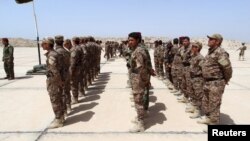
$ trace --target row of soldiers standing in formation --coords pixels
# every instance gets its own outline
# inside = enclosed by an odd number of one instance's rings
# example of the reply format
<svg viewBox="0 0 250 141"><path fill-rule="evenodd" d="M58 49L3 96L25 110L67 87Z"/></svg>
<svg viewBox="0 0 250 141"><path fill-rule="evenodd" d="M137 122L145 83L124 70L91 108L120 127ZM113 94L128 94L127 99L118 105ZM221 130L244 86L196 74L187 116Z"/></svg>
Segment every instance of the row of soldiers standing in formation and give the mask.
<svg viewBox="0 0 250 141"><path fill-rule="evenodd" d="M59 35L54 38L47 38L43 40L41 45L47 52L45 55L47 59L46 61L47 69L47 81L47 90L49 94L52 106L55 115L55 119L48 128L55 128L62 127L65 121L65 117L71 112L71 104L75 104L78 103L78 97L85 96L85 91L89 85L91 85L94 80L100 72L100 68L101 54L102 49L100 45L101 41L97 41L92 37L76 37L72 38L72 41L68 39L64 40L64 36ZM70 89L72 92L72 98L71 96Z"/></svg>
<svg viewBox="0 0 250 141"><path fill-rule="evenodd" d="M168 42L164 47L162 41L156 41L155 44L154 60L156 73L152 68L150 56L147 49L143 43L142 44L141 34L137 32L129 33L128 42L128 49L125 54L127 60L127 64L129 76L129 84L131 84L132 89L133 99L137 113L137 117L131 122L135 123L135 127L130 130L132 132L141 132L145 130L144 125L144 118L147 113L148 103L149 99L148 94L150 86L150 76L156 75L165 82L173 94L179 96L177 101L187 103L186 112L194 113L189 118L201 118L196 122L203 124L208 124L210 125L219 123L220 115L220 108L222 100L222 94L224 93L225 85L228 84L232 76L232 68L228 53L221 47L223 37L219 34L208 36L208 45L209 49L205 58L200 53L203 45L199 42L190 43L190 38L186 36L184 37L174 39L173 42ZM164 71L163 67L165 64L165 78L164 75Z"/></svg>
<svg viewBox="0 0 250 141"><path fill-rule="evenodd" d="M200 52L202 48L202 43L196 42L191 43L189 37L180 37L179 40L177 38L173 40L173 46L171 42L167 42L167 46L165 49L161 44L161 42L156 42L156 47L154 55L156 74L161 78L163 78L163 64L165 64L166 79L165 81L167 85L173 94L180 97L177 98L179 102L187 103L186 112L194 113L189 118L202 118L196 122L203 124L218 124L220 117L220 109L222 98L222 94L224 93L225 85L228 83L232 76L232 68L231 63L229 59L229 55L221 46L223 38L220 34L215 34L211 36L208 36L208 45L209 49L205 58ZM162 54L160 53L165 52Z"/></svg>
<svg viewBox="0 0 250 141"><path fill-rule="evenodd" d="M124 56L124 52L127 48L127 43L128 43L127 41L123 41L119 44L118 42L114 41L107 41L105 44L105 52L104 57L106 57L108 61L111 57L112 58L117 56L117 52L118 50L119 54L118 56L120 57Z"/></svg>

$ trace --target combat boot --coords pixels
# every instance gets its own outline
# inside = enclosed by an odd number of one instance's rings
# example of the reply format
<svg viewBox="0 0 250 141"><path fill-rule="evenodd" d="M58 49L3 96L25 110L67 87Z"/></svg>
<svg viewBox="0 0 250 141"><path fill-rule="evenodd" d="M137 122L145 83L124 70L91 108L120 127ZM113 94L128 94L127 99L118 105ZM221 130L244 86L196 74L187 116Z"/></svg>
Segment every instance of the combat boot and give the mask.
<svg viewBox="0 0 250 141"><path fill-rule="evenodd" d="M201 117L201 119L197 121L197 123L202 124L209 124L213 122L206 116L202 116L204 117Z"/></svg>
<svg viewBox="0 0 250 141"><path fill-rule="evenodd" d="M85 91L81 92L79 90L79 97L83 97L86 96Z"/></svg>
<svg viewBox="0 0 250 141"><path fill-rule="evenodd" d="M175 93L180 92L178 90L174 88L174 89L169 92L171 93Z"/></svg>
<svg viewBox="0 0 250 141"><path fill-rule="evenodd" d="M168 85L167 86L169 90L173 90L174 88L174 87L171 83Z"/></svg>
<svg viewBox="0 0 250 141"><path fill-rule="evenodd" d="M183 103L187 103L188 102L187 98L183 96L181 99L178 99L178 102Z"/></svg>
<svg viewBox="0 0 250 141"><path fill-rule="evenodd" d="M77 104L78 102L78 98L72 97L72 104Z"/></svg>
<svg viewBox="0 0 250 141"><path fill-rule="evenodd" d="M194 113L195 109L195 107L189 107L191 108L186 108L185 111L187 113Z"/></svg>
<svg viewBox="0 0 250 141"><path fill-rule="evenodd" d="M200 111L197 107L194 112L190 117L192 119L197 118L201 116L201 115Z"/></svg>
<svg viewBox="0 0 250 141"><path fill-rule="evenodd" d="M68 104L66 105L67 109L67 112L68 114L72 111L71 106L72 105Z"/></svg>
<svg viewBox="0 0 250 141"><path fill-rule="evenodd" d="M183 94L179 91L175 93L173 93L173 95L178 96L182 95Z"/></svg>
<svg viewBox="0 0 250 141"><path fill-rule="evenodd" d="M48 128L48 129L52 129L56 128L63 127L63 122L64 122L62 118L58 119L56 119L52 122Z"/></svg>
<svg viewBox="0 0 250 141"><path fill-rule="evenodd" d="M138 120L138 122L134 124L136 125L131 129L128 131L132 133L143 132L145 131L144 124L145 123L141 120Z"/></svg>

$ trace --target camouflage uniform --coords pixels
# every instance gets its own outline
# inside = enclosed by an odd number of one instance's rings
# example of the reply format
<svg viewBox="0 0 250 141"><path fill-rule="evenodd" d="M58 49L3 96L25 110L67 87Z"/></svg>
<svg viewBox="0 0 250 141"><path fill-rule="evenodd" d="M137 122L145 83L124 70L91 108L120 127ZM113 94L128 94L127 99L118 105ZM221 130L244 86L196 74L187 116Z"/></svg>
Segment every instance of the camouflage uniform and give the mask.
<svg viewBox="0 0 250 141"><path fill-rule="evenodd" d="M183 66L182 70L183 72L182 78L181 89L184 94L184 97L188 99L190 94L192 94L193 93L191 83L190 71L190 67L191 51L191 46L187 46L189 47L182 47L181 50L181 55Z"/></svg>
<svg viewBox="0 0 250 141"><path fill-rule="evenodd" d="M237 50L240 50L239 57L239 59L240 61L242 56L243 60L246 58L244 58L245 50L248 48L244 45Z"/></svg>
<svg viewBox="0 0 250 141"><path fill-rule="evenodd" d="M78 99L79 92L84 93L83 87L79 86L79 85L83 84L82 81L83 81L81 76L82 64L83 53L80 46L79 45L75 45L77 46L72 47L70 53L71 51L70 62L70 68L69 70L71 78L70 84L71 82L71 88L73 96L77 103Z"/></svg>
<svg viewBox="0 0 250 141"><path fill-rule="evenodd" d="M159 63L159 58L158 60L159 56L159 46L157 45L155 45L154 54L154 58L155 70L158 76L160 73L160 71L159 66L160 68Z"/></svg>
<svg viewBox="0 0 250 141"><path fill-rule="evenodd" d="M131 59L131 74L132 88L133 94L135 101L135 106L137 111L138 119L139 121L143 121L144 117L144 112L143 99L144 93L148 79L148 58L146 53L144 49L138 46L132 54Z"/></svg>
<svg viewBox="0 0 250 141"><path fill-rule="evenodd" d="M222 99L222 95L224 92L225 84L227 84L232 76L232 70L231 63L229 59L229 55L224 49L220 47L215 47L217 48L210 48L205 58L204 63L202 66L202 73L205 80L204 91L204 95L202 103L204 105L201 107L205 108L203 110L209 119L214 123L219 123L220 112L220 108Z"/></svg>
<svg viewBox="0 0 250 141"><path fill-rule="evenodd" d="M14 73L14 60L13 53L14 55L14 50L13 46L9 45L8 45L4 47L3 50L3 56L2 60L4 63L4 69L6 73L6 78L10 79L14 79L15 78Z"/></svg>
<svg viewBox="0 0 250 141"><path fill-rule="evenodd" d="M144 110L148 110L149 106L149 90L151 85L150 84L151 74L152 66L151 59L148 49L145 45L141 44L140 47L144 49L146 53L147 57L147 65L148 69L147 67L148 73L148 80L145 82L147 82L146 84L144 96L143 95Z"/></svg>
<svg viewBox="0 0 250 141"><path fill-rule="evenodd" d="M204 61L204 57L199 53L196 55L192 54L190 62L190 69L191 83L194 94L193 92L190 96L192 100L191 101L193 105L197 106L200 111L202 109L201 106L202 99L204 94L203 89L204 84L204 80L202 76L202 65Z"/></svg>
<svg viewBox="0 0 250 141"><path fill-rule="evenodd" d="M175 89L179 90L180 89L180 85L182 80L182 72L183 74L182 70L183 66L181 58L181 54L180 53L181 49L178 45L174 45L173 50L174 51L176 51L176 53L173 60L171 68L171 73L173 81L173 86L174 84Z"/></svg>
<svg viewBox="0 0 250 141"><path fill-rule="evenodd" d="M61 63L63 68L62 69L63 79L63 83L62 94L63 108L65 111L66 113L66 105L70 105L71 104L70 87L70 77L69 73L70 61L70 54L63 46L63 36L56 36L55 39L56 44L55 49L55 51L61 55L63 60L59 63ZM59 43L59 44L57 43L58 41Z"/></svg>
<svg viewBox="0 0 250 141"><path fill-rule="evenodd" d="M164 62L165 50L166 50L164 46L163 45L159 45L158 48L158 56L159 70L159 76L162 77L164 76L164 68L163 70L164 66Z"/></svg>
<svg viewBox="0 0 250 141"><path fill-rule="evenodd" d="M62 97L62 93L61 89L63 84L62 77L61 69L62 67L59 60L63 58L55 51L53 50L49 50L45 55L47 59L46 61L47 67L47 75L46 73L47 79L46 81L47 85L47 90L49 94L52 106L55 116L56 119L59 119L63 117L64 110L63 107Z"/></svg>

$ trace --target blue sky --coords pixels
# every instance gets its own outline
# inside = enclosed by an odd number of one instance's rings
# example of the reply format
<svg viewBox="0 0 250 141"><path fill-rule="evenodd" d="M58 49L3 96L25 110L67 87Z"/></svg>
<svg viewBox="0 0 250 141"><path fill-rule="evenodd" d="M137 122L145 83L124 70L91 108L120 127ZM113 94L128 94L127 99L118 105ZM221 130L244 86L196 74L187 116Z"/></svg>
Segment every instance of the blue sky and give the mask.
<svg viewBox="0 0 250 141"><path fill-rule="evenodd" d="M35 5L37 14L40 37L53 36L59 34L65 35L67 37L71 37L75 35L89 35L105 37L126 37L129 32L136 31L140 31L145 36L157 36L176 37L182 35L188 35L192 37L204 37L208 34L216 33L220 33L227 39L233 39L250 42L250 0L35 0ZM0 37L20 37L34 39L36 38L35 26L32 8L32 3L29 3L20 5L15 3L15 0L0 0L0 14L1 18L0 27Z"/></svg>

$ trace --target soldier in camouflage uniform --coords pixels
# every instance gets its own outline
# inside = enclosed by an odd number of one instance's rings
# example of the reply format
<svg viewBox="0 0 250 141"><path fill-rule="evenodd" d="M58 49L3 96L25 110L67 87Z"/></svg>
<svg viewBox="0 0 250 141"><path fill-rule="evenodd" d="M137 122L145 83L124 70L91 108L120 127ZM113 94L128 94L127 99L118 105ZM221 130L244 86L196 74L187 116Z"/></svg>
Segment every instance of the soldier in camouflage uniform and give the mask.
<svg viewBox="0 0 250 141"><path fill-rule="evenodd" d="M154 43L155 46L154 51L154 60L155 70L158 77L160 73L159 70L159 58L158 60L159 56L159 42L157 39Z"/></svg>
<svg viewBox="0 0 250 141"><path fill-rule="evenodd" d="M55 128L62 127L64 122L64 112L62 98L62 91L61 91L63 83L62 78L63 77L61 71L62 67L60 63L60 61L62 58L62 56L53 49L54 44L54 40L51 38L50 38L43 41L42 44L43 49L48 51L45 55L47 59L46 61L47 67L47 81L46 79L47 86L47 90L50 97L50 99L55 116L55 120L53 121L49 127L50 129Z"/></svg>
<svg viewBox="0 0 250 141"><path fill-rule="evenodd" d="M70 58L70 70L69 68L70 76L70 81L73 98L72 96L72 104L74 104L78 103L78 100L79 92L82 93L84 93L83 87L79 86L79 85L83 84L82 81L83 81L81 75L82 75L81 70L82 72L82 62L83 54L82 50L80 46L80 39L79 37L75 37L72 39L73 43L73 48L72 46L70 53L71 51Z"/></svg>
<svg viewBox="0 0 250 141"><path fill-rule="evenodd" d="M235 51L240 50L239 57L239 61L242 60L245 60L244 54L245 56L245 51L247 48L245 45L245 43L242 43L242 47L241 47ZM241 58L242 58L243 59L241 59Z"/></svg>
<svg viewBox="0 0 250 141"><path fill-rule="evenodd" d="M159 70L159 77L162 81L163 80L164 74L164 68L163 70L164 66L164 62L165 48L163 45L163 43L160 39L158 42L159 47L158 45L158 56Z"/></svg>
<svg viewBox="0 0 250 141"><path fill-rule="evenodd" d="M181 89L184 95L185 96L181 98L180 100L179 98L179 102L187 103L189 102L188 99L189 101L189 96L192 92L191 86L190 69L190 65L191 53L190 38L186 36L186 37L183 38L183 46L180 51L181 55L180 53L181 57L183 66L182 70L183 72L182 78Z"/></svg>
<svg viewBox="0 0 250 141"><path fill-rule="evenodd" d="M56 43L55 47L55 51L61 55L63 60L61 61L63 69L61 70L63 75L63 89L61 90L63 95L62 94L63 107L65 116L67 115L67 111L70 112L71 110L71 105L72 104L68 103L70 98L70 77L69 73L70 59L70 53L63 47L64 37L60 35L56 35L58 36L55 36L55 43ZM67 100L67 104L66 102Z"/></svg>
<svg viewBox="0 0 250 141"><path fill-rule="evenodd" d="M135 123L135 127L129 131L132 132L142 132L145 130L144 127L144 116L145 112L143 104L144 89L145 90L148 79L149 74L148 73L148 58L145 50L141 47L139 47L139 43L141 42L142 38L141 39L141 34L137 32L134 32L129 34L129 46L135 51L132 53L131 60L131 74L132 88L133 94L135 101L135 106L137 113L137 120Z"/></svg>
<svg viewBox="0 0 250 141"><path fill-rule="evenodd" d="M171 92L175 94L175 95L179 95L181 94L180 89L181 79L182 81L181 77L183 72L181 71L183 66L180 53L181 44L179 47L179 42L178 38L175 38L173 41L174 44L172 50L173 48L173 52L175 52L175 53L171 67L171 73L173 81L174 88Z"/></svg>
<svg viewBox="0 0 250 141"><path fill-rule="evenodd" d="M208 53L205 58L204 62L202 66L202 73L205 80L204 89L204 94L202 103L203 105L205 116L197 123L212 124L217 124L219 123L220 113L220 109L222 98L222 96L224 92L225 86L230 80L232 76L232 68L231 63L229 59L229 55L222 47L221 49L221 44L223 40L223 37L219 34L215 34L211 36L208 36L209 40L208 43L209 48Z"/></svg>
<svg viewBox="0 0 250 141"><path fill-rule="evenodd" d="M202 105L202 99L204 94L203 89L204 84L204 80L202 76L202 65L204 62L204 58L200 53L201 48L202 50L202 44L199 42L196 42L192 43L192 53L190 63L190 71L192 90L193 88L193 93L190 95L192 107L194 111L193 115L190 116L190 118L196 118L200 117L201 113Z"/></svg>
<svg viewBox="0 0 250 141"><path fill-rule="evenodd" d="M4 68L6 75L6 77L4 79L12 80L15 79L14 72L14 50L13 45L12 47L9 43L9 40L6 38L2 38L2 44L4 45L3 52L3 56L2 60L4 63Z"/></svg>

